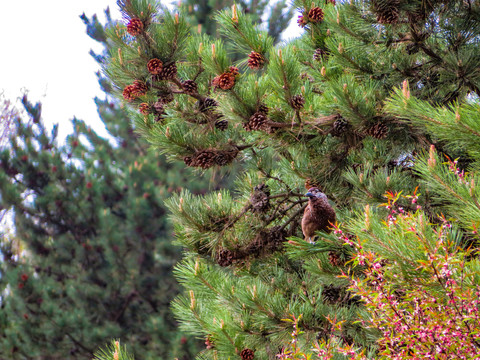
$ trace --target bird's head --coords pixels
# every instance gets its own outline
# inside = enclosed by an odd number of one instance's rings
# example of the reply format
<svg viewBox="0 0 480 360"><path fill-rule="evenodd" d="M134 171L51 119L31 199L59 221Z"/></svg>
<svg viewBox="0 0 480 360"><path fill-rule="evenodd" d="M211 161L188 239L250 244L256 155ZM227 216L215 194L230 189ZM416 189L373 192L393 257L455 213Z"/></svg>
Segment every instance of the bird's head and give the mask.
<svg viewBox="0 0 480 360"><path fill-rule="evenodd" d="M327 199L326 195L317 188L315 187L313 187L308 190L308 191L305 195L305 196L310 198L310 199L314 198L321 199Z"/></svg>

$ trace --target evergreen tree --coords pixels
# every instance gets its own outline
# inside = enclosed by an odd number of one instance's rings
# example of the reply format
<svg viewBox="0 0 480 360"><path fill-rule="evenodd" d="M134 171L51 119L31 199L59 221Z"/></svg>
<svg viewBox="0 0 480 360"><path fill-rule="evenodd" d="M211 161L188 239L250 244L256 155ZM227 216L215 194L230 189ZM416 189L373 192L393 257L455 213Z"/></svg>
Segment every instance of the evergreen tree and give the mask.
<svg viewBox="0 0 480 360"><path fill-rule="evenodd" d="M194 25L199 26L199 30L203 33L214 36L220 36L218 25L214 18L216 14L220 11L226 10L236 4L243 13L248 14L250 19L257 24L262 24L265 12L268 14L267 24L264 27L268 30L268 34L278 42L282 33L288 26L293 14L293 7L288 7L287 1L283 0L275 2L269 6L269 1L261 0L242 1L234 2L230 0L226 1L198 1L188 0L180 4L188 20Z"/></svg>
<svg viewBox="0 0 480 360"><path fill-rule="evenodd" d="M136 135L124 111L117 102L110 99L95 99L99 113L109 135L109 139L102 138L81 120L73 119L73 131L64 142L57 138L57 125L50 133L45 127L41 118L41 104L31 104L25 96L22 101L28 118L17 116L8 143L2 147L0 155L0 207L13 216L11 231L23 245L20 253L6 237L2 242L1 287L0 358L7 359L91 359L96 349L113 337L124 340L138 359L190 359L198 350L198 341L178 331L177 324L169 308L170 301L179 293L179 286L172 276L172 268L180 256L179 248L172 245L172 227L167 219L164 199L171 193L179 192L185 184L195 192L205 191L209 183L197 178L192 182L192 172L174 164L167 163L164 157L149 151L147 143ZM89 19L83 16L89 35L106 45L106 37L96 17ZM100 83L108 95L111 88L107 80L100 76ZM101 62L103 55L92 54Z"/></svg>
<svg viewBox="0 0 480 360"><path fill-rule="evenodd" d="M442 223L442 212L454 218L463 199L455 195L455 179L442 188L442 176L420 175L421 154L432 145L452 159L459 157L458 172L476 168L476 129L471 102L479 95L479 4L475 1L408 1L398 0L354 1L336 4L332 1L295 1L300 13L297 24L306 30L300 38L279 46L235 7L217 14L220 31L243 57L244 66L234 67L222 41L191 33L183 14L173 14L148 1L119 1L127 22L108 33L118 49L111 53L106 72L127 104L138 131L159 151L198 169L221 168L240 161L246 169L238 178L234 193L225 190L197 197L186 190L168 201L178 241L185 247L184 258L175 273L188 290L175 302L175 311L185 329L206 339L206 349L201 358L273 359L298 325L304 332L295 334L295 344L305 344L321 338L335 339L337 346L361 348L365 356L373 357L380 350L375 344L381 330L362 326L370 317L359 297L348 295L349 280L341 274L362 275L364 268L351 268L349 261L356 258L354 242L359 233L369 231L368 216L362 228L348 223L367 205L376 213L388 193L422 194L414 205L409 197L399 197L394 204L412 214L420 205L431 222ZM315 243L302 239L300 222L308 201L302 188L321 188L335 209L337 221L348 225L340 240L337 224L319 233ZM466 232L460 237L459 246L477 240L475 216L467 208L458 228ZM410 246L403 246L390 253L405 256ZM378 239L372 234L370 246Z"/></svg>

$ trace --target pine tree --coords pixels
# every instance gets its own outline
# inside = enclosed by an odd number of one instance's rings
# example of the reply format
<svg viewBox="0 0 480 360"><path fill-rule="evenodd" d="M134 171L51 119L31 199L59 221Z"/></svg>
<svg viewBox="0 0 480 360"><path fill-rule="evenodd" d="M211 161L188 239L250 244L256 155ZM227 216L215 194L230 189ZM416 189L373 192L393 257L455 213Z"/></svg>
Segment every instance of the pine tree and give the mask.
<svg viewBox="0 0 480 360"><path fill-rule="evenodd" d="M184 11L185 15L191 24L198 26L201 32L216 37L220 35L217 23L214 18L217 12L231 8L234 4L239 7L239 11L247 14L252 21L257 24L261 24L265 19L264 13L268 14L267 24L265 26L270 36L275 39L275 43L279 41L282 33L288 26L293 14L293 7L288 7L286 0L277 1L272 4L268 1L262 0L241 1L237 2L230 1L197 1L187 0L179 5Z"/></svg>
<svg viewBox="0 0 480 360"><path fill-rule="evenodd" d="M190 359L198 350L198 341L178 331L177 324L168 306L180 289L172 274L173 266L180 256L180 248L172 245L173 229L167 218L163 201L169 194L177 192L186 184L196 193L205 191L209 182L193 176L192 172L178 165L167 163L164 157L148 150L148 144L136 135L124 109L109 96L104 99L95 99L99 113L109 135L108 139L101 137L81 120L73 119L73 131L65 141L58 139L56 125L50 133L41 119L41 104L33 104L24 96L23 101L26 116L16 116L12 133L0 152L0 208L6 217L16 240L21 242L20 252L6 236L2 241L1 287L2 291L0 323L0 357L6 359L91 359L98 348L111 338L119 338L126 342L137 359ZM84 18L90 36L106 45L106 37L97 18ZM108 80L99 75L99 82L107 94L112 90ZM103 54L93 54L101 62Z"/></svg>
<svg viewBox="0 0 480 360"><path fill-rule="evenodd" d="M295 316L302 331L295 340L303 345L320 338L334 339L339 347L355 346L371 357L380 349L374 344L381 332L361 325L370 317L359 298L346 291L350 281L338 276L351 270L360 277L364 269L350 267L356 249L352 245L359 233L370 228L348 225L367 204L372 211L385 202L385 193L414 194L417 187L422 195L418 200L430 222L440 222L442 211L454 217L462 199L452 195L457 189L445 187L441 199L432 194L431 187L441 187L442 177L419 176L414 165L421 163L421 155L433 145L451 159L459 158L459 172L475 167L476 141L473 117L467 115L470 104L479 94L478 25L480 10L478 2L381 0L340 3L333 1L295 1L300 13L297 24L305 30L303 35L287 44L276 46L274 40L234 7L216 15L222 34L244 58L238 67L230 59L222 41L191 33L183 15L170 13L153 2L129 1L120 2L127 24L110 30L109 35L119 50L111 53L106 70L119 95L133 110L143 102L151 106L162 102L162 120L154 113L146 117L132 111L131 115L140 133L158 150L194 168L221 168L240 162L246 170L238 177L235 194L226 190L197 197L186 190L168 201L178 241L185 247L183 262L177 266L176 275L188 290L175 302L175 310L184 328L206 340L205 358L273 359L291 338L292 322L284 320ZM332 233L320 232L314 244L302 239L300 224L307 201L303 188L317 187L324 192L335 209L338 222L348 224L340 240L338 224L331 224ZM476 238L476 218L467 216L460 229L470 232L460 239L461 246ZM162 68L175 66L175 73L168 70L169 77L150 73L148 63L154 59ZM407 197L399 197L395 205L413 213L416 208ZM451 117L442 118L449 108L459 109L455 127ZM195 90L185 89L185 81L195 81ZM229 124L221 129L214 125L221 119ZM141 24L134 33L128 30L136 23ZM332 332L332 321L342 326Z"/></svg>

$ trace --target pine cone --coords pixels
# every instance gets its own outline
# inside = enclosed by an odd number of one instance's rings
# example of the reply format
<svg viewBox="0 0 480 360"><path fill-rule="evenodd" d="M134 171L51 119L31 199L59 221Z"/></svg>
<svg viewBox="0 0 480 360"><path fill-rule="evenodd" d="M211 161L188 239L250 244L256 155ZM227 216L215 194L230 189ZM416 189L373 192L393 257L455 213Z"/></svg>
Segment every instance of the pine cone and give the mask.
<svg viewBox="0 0 480 360"><path fill-rule="evenodd" d="M338 118L333 124L331 132L331 135L335 137L341 136L343 134L347 131L350 125L347 120L346 120L343 118Z"/></svg>
<svg viewBox="0 0 480 360"><path fill-rule="evenodd" d="M269 108L264 104L260 104L258 107L257 112L262 113L266 115L268 114L269 110Z"/></svg>
<svg viewBox="0 0 480 360"><path fill-rule="evenodd" d="M342 288L332 285L327 285L323 288L322 295L323 299L325 303L331 304L335 304L339 302L341 300L342 296L341 292Z"/></svg>
<svg viewBox="0 0 480 360"><path fill-rule="evenodd" d="M132 85L128 85L124 88L123 92L123 95L124 99L128 101L132 101L136 98L135 93L135 87Z"/></svg>
<svg viewBox="0 0 480 360"><path fill-rule="evenodd" d="M341 264L341 260L338 254L334 251L329 251L328 256L329 261L331 265L336 266L340 266Z"/></svg>
<svg viewBox="0 0 480 360"><path fill-rule="evenodd" d="M202 150L195 154L192 165L191 166L199 167L203 169L206 169L211 167L215 165L215 159L217 155L215 151L209 150Z"/></svg>
<svg viewBox="0 0 480 360"><path fill-rule="evenodd" d="M184 80L186 81L182 82L182 89L188 94L192 94L197 93L198 86L197 85L195 81L191 80Z"/></svg>
<svg viewBox="0 0 480 360"><path fill-rule="evenodd" d="M224 90L228 90L232 88L235 84L235 76L232 72L227 72L222 74L215 77L212 82L215 88L219 87L220 88Z"/></svg>
<svg viewBox="0 0 480 360"><path fill-rule="evenodd" d="M228 249L224 248L223 248L217 253L216 260L217 264L218 264L223 267L229 266L232 265L234 258L234 252Z"/></svg>
<svg viewBox="0 0 480 360"><path fill-rule="evenodd" d="M155 121L158 122L162 121L164 119L164 115L166 115L166 113L164 109L164 103L162 100L158 100L158 101L154 103L152 108L151 109L155 115Z"/></svg>
<svg viewBox="0 0 480 360"><path fill-rule="evenodd" d="M233 75L236 76L240 74L239 71L239 69L235 66L230 66L228 72L229 72Z"/></svg>
<svg viewBox="0 0 480 360"><path fill-rule="evenodd" d="M302 109L305 103L305 100L303 96L301 95L294 95L291 99L291 105L294 109L298 110Z"/></svg>
<svg viewBox="0 0 480 360"><path fill-rule="evenodd" d="M185 164L186 165L190 167L194 165L192 165L193 163L193 157L191 156L187 156L183 158L183 160Z"/></svg>
<svg viewBox="0 0 480 360"><path fill-rule="evenodd" d="M197 102L198 107L201 112L206 112L212 108L218 106L218 104L214 99L210 98L206 98L202 101Z"/></svg>
<svg viewBox="0 0 480 360"><path fill-rule="evenodd" d="M130 101L135 100L137 97L145 95L148 90L148 89L147 85L143 82L139 80L135 80L133 84L129 85L126 86L123 91L123 96L125 100Z"/></svg>
<svg viewBox="0 0 480 360"><path fill-rule="evenodd" d="M377 19L378 23L383 24L395 24L397 23L399 18L399 14L398 9L394 8L390 9L386 9L377 13Z"/></svg>
<svg viewBox="0 0 480 360"><path fill-rule="evenodd" d="M254 191L250 199L250 202L253 208L253 211L256 212L262 213L268 210L269 206L270 206L269 202L269 198L270 192L268 186L264 184L260 184L260 185L255 186Z"/></svg>
<svg viewBox="0 0 480 360"><path fill-rule="evenodd" d="M394 24L398 22L399 16L399 0L382 0L380 1L378 0L373 2L374 10L377 15L377 21L381 24Z"/></svg>
<svg viewBox="0 0 480 360"><path fill-rule="evenodd" d="M385 123L379 122L367 129L366 133L371 136L377 139L382 139L386 137L389 131L388 127Z"/></svg>
<svg viewBox="0 0 480 360"><path fill-rule="evenodd" d="M312 7L308 13L308 17L309 21L315 23L323 21L324 15L324 14L323 10L319 7L314 7L313 9Z"/></svg>
<svg viewBox="0 0 480 360"><path fill-rule="evenodd" d="M235 158L238 154L238 151L234 150L230 151L219 151L216 153L215 160L214 160L216 165L220 166L224 166L230 164Z"/></svg>
<svg viewBox="0 0 480 360"><path fill-rule="evenodd" d="M242 360L253 360L254 358L254 350L246 348L241 351L240 356Z"/></svg>
<svg viewBox="0 0 480 360"><path fill-rule="evenodd" d="M156 58L152 58L147 64L147 69L151 75L157 75L162 71L163 65L163 64L161 60Z"/></svg>
<svg viewBox="0 0 480 360"><path fill-rule="evenodd" d="M300 15L297 20L297 24L302 28L303 28L307 25L307 21L305 19L303 15Z"/></svg>
<svg viewBox="0 0 480 360"><path fill-rule="evenodd" d="M138 80L134 80L133 85L132 83L133 88L133 92L136 97L142 96L146 94L148 90L148 87L146 83L142 81Z"/></svg>
<svg viewBox="0 0 480 360"><path fill-rule="evenodd" d="M174 61L171 63L165 65L165 63L162 68L158 73L158 74L154 76L154 80L157 81L173 79L177 74L177 67Z"/></svg>
<svg viewBox="0 0 480 360"><path fill-rule="evenodd" d="M215 124L215 128L219 129L221 131L225 131L228 127L228 120L224 119L218 119L220 120L216 120Z"/></svg>
<svg viewBox="0 0 480 360"><path fill-rule="evenodd" d="M326 52L326 51L320 48L318 48L314 51L313 58L316 61L321 61L325 59L327 53Z"/></svg>
<svg viewBox="0 0 480 360"><path fill-rule="evenodd" d="M151 106L147 103L141 103L139 106L139 111L144 115L149 115L151 110Z"/></svg>
<svg viewBox="0 0 480 360"><path fill-rule="evenodd" d="M134 19L130 19L129 23L127 25L127 31L130 35L135 36L136 36L142 33L144 29L144 25L142 21L141 20L137 18L132 18Z"/></svg>
<svg viewBox="0 0 480 360"><path fill-rule="evenodd" d="M250 118L248 122L243 124L243 126L246 131L261 130L267 120L267 118L265 114L261 112L255 112Z"/></svg>
<svg viewBox="0 0 480 360"><path fill-rule="evenodd" d="M265 62L265 59L262 54L258 53L259 52L252 51L248 56L248 65L251 69L256 70L262 68Z"/></svg>

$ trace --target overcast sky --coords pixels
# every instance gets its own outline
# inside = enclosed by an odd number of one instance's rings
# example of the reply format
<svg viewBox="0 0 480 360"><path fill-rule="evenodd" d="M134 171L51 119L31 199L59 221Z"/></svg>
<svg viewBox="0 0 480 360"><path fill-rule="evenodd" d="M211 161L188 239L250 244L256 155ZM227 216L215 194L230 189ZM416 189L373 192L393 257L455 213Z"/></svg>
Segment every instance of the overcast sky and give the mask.
<svg viewBox="0 0 480 360"><path fill-rule="evenodd" d="M71 130L70 121L74 116L85 121L101 134L106 134L100 121L93 100L95 96L104 97L94 73L99 70L99 66L89 54L90 48L99 53L104 47L86 35L85 26L79 16L84 12L90 18L93 14L97 14L101 22L105 20L104 9L110 7L113 19L121 19L115 0L0 0L0 13L2 17L0 24L1 53L0 64L0 91L4 92L6 97L13 100L21 96L24 90L28 91L30 102L42 101L42 117L48 125L60 123L60 137L64 138ZM298 30L296 24L292 24L290 33L296 34Z"/></svg>
<svg viewBox="0 0 480 360"><path fill-rule="evenodd" d="M115 0L84 0L80 1L64 0L18 0L14 1L0 0L0 13L3 17L0 23L1 55L0 62L0 87L8 98L14 99L22 95L23 91L28 91L30 101L41 101L43 118L48 124L59 123L63 137L71 130L69 123L73 116L83 119L97 129L103 128L98 119L98 115L93 100L94 96L103 96L94 73L99 70L99 66L89 54L90 49L101 51L102 46L86 35L85 26L79 17L84 11L89 18L96 13L102 22L105 20L104 9L110 7L113 18L120 18Z"/></svg>

